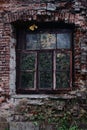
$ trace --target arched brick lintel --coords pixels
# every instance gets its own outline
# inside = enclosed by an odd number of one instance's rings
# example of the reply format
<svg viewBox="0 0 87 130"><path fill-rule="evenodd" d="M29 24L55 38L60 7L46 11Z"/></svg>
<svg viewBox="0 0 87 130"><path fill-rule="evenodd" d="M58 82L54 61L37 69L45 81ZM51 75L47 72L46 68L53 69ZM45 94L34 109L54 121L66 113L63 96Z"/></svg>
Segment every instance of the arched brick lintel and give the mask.
<svg viewBox="0 0 87 130"><path fill-rule="evenodd" d="M84 17L79 15L80 14L74 14L66 12L60 13L62 12L55 11L51 11L43 10L45 11L40 10L36 10L22 9L24 10L13 12L9 12L5 15L4 20L5 23L10 23L14 22L18 20L29 21L35 20L36 21L44 21L42 22L49 21L57 21L55 22L59 21L57 22L62 21L66 23L73 24L75 24L77 26L82 27L80 28L86 29L86 22Z"/></svg>

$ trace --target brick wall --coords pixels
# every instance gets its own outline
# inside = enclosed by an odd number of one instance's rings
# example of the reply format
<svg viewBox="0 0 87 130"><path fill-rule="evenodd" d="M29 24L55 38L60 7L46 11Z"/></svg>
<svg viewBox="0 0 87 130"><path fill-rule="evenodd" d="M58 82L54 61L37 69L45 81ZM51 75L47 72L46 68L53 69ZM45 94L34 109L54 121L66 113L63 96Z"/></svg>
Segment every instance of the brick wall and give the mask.
<svg viewBox="0 0 87 130"><path fill-rule="evenodd" d="M12 33L12 29L11 22L14 22L18 20L22 20L27 21L27 20L32 21L30 20L43 21L59 21L57 22L63 21L66 23L68 23L75 24L76 30L75 28L74 41L74 52L75 74L75 79L74 86L78 87L81 86L82 81L85 87L87 81L83 81L86 80L87 70L87 66L86 62L87 58L87 52L86 54L87 48L87 41L86 37L87 33L86 31L87 27L87 23L86 19L87 19L86 13L87 9L86 11L85 0L83 3L79 2L73 2L75 1L69 2L56 2L52 3L50 2L46 3L42 1L42 3L39 2L39 0L36 4L35 2L33 3L28 1L26 2L21 0L20 2L15 0L13 1L8 1L11 2L7 4L3 2L0 6L2 7L0 11L0 53L0 87L7 93L9 92L10 76L10 55L11 57L10 50L12 48L12 46L11 39L14 37ZM84 58L84 63L83 61ZM11 44L11 48L10 47Z"/></svg>
<svg viewBox="0 0 87 130"><path fill-rule="evenodd" d="M35 1L27 1L27 2L24 0L19 1L17 0L12 0L8 1L8 4L3 1L5 0L2 0L2 4L0 4L0 87L2 92L7 95L11 92L15 93L15 80L16 82L15 76L16 78L15 67L16 62L15 59L15 48L16 42L14 30L11 24L11 23L16 21L19 20L26 21L30 21L34 20L39 22L40 21L54 21L58 22L62 21L66 23L73 24L75 25L74 38L74 63L75 67L74 74L75 77L73 78L75 79L73 84L75 89L79 88L80 89L85 89L87 86L87 62L86 64L87 58L87 12L87 5L85 0L82 3L81 0L80 0L77 2L73 0L71 1L64 1L51 2L51 0L47 2L47 0L43 2L43 0L42 1L38 0L35 4Z"/></svg>

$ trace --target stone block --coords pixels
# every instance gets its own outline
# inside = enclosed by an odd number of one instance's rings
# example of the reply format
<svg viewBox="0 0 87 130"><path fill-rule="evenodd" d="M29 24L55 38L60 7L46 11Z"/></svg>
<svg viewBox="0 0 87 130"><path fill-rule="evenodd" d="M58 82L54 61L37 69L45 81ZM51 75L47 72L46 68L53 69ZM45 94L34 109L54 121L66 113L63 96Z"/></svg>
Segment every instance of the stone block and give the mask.
<svg viewBox="0 0 87 130"><path fill-rule="evenodd" d="M9 123L10 129L11 130L39 130L39 126L34 125L34 123L30 122L11 122Z"/></svg>

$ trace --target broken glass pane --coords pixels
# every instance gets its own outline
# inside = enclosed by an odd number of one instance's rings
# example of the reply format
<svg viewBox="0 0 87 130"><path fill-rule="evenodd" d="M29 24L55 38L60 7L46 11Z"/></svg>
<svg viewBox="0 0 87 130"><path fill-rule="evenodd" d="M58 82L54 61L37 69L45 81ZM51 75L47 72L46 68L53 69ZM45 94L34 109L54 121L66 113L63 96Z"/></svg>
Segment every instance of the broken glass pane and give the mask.
<svg viewBox="0 0 87 130"><path fill-rule="evenodd" d="M44 72L39 72L39 88L44 88L45 89L53 87L52 86L52 71L42 71Z"/></svg>
<svg viewBox="0 0 87 130"><path fill-rule="evenodd" d="M52 53L50 52L41 52L43 53L39 53L39 70L43 71L46 70L52 70Z"/></svg>
<svg viewBox="0 0 87 130"><path fill-rule="evenodd" d="M66 53L68 54L64 53L57 53L56 56L56 69L59 70L68 70L69 72L70 68L70 54Z"/></svg>
<svg viewBox="0 0 87 130"><path fill-rule="evenodd" d="M69 83L70 79L70 72L69 71L65 72L58 71L60 72L56 72L56 88L65 88L70 87Z"/></svg>
<svg viewBox="0 0 87 130"><path fill-rule="evenodd" d="M71 46L71 34L69 33L60 33L62 34L57 34L57 48L62 49L60 48L69 49Z"/></svg>
<svg viewBox="0 0 87 130"><path fill-rule="evenodd" d="M26 49L31 50L40 49L40 43L39 38L39 34L27 34L26 37Z"/></svg>
<svg viewBox="0 0 87 130"><path fill-rule="evenodd" d="M35 59L36 55L33 53L22 53L21 60L21 70L35 70Z"/></svg>
<svg viewBox="0 0 87 130"><path fill-rule="evenodd" d="M24 89L30 88L34 88L34 72L30 73L24 72L22 72L21 77L21 87L26 88Z"/></svg>
<svg viewBox="0 0 87 130"><path fill-rule="evenodd" d="M57 35L48 33L45 33L41 34L40 38L41 36L41 48L44 49L52 49L56 48L56 36Z"/></svg>

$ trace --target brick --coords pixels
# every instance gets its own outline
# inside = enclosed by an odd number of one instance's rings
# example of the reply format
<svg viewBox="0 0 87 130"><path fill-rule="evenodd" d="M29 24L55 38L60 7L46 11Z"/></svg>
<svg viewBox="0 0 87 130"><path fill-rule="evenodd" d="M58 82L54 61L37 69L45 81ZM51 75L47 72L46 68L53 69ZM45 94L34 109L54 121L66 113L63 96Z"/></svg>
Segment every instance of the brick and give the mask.
<svg viewBox="0 0 87 130"><path fill-rule="evenodd" d="M87 33L85 33L87 28L87 21L86 14L87 16L86 2L79 2L75 3L74 1L68 4L67 1L63 2L59 1L57 2L53 1L55 2L52 4L50 4L50 0L48 5L55 7L55 11L49 8L47 8L47 4L43 2L42 3L38 0L40 2L35 3L30 2L29 0L24 2L24 1L13 0L9 1L7 1L11 3L6 3L6 0L1 0L2 4L0 10L0 80L0 85L5 89L9 91L9 80L10 75L9 74L12 68L12 64L10 69L10 60L12 60L12 59L10 56L11 54L10 49L10 44L13 44L11 40L12 37L13 39L14 34L12 34L12 32L11 23L16 21L19 20L25 21L30 20L28 21L35 20L36 22L44 20L43 21L45 22L46 21L52 22L51 21L61 22L61 21L65 23L74 24L75 26L74 36L73 40L74 44L74 62L73 60L75 67L74 65L75 79L75 83L72 83L78 85L79 87L79 79L82 75L81 71L83 70L87 71L87 63L86 65L87 58L84 54L87 49L87 41L86 36L87 38ZM13 49L14 52L12 53L15 55L15 50ZM43 19L44 16L46 16L47 17ZM14 55L13 58L14 60L15 58L15 56ZM14 71L15 69L15 65L13 69ZM83 75L86 77L86 74ZM2 3L5 2L5 4ZM12 62L15 63L15 62L16 61ZM77 79L77 83L76 81ZM65 6L66 5L68 6Z"/></svg>

